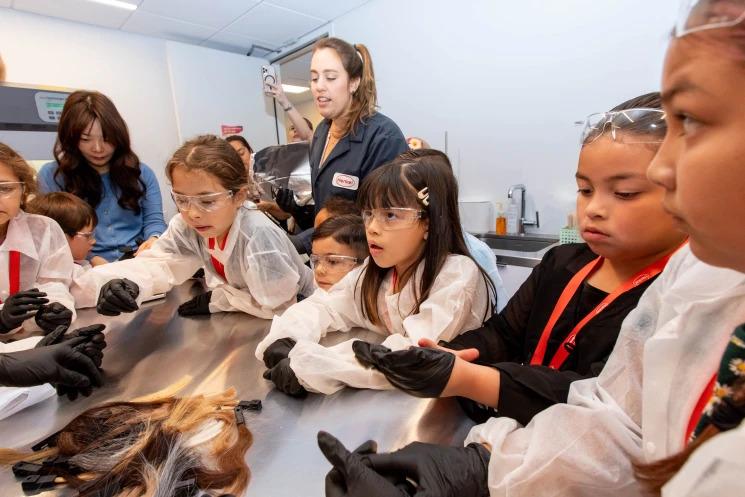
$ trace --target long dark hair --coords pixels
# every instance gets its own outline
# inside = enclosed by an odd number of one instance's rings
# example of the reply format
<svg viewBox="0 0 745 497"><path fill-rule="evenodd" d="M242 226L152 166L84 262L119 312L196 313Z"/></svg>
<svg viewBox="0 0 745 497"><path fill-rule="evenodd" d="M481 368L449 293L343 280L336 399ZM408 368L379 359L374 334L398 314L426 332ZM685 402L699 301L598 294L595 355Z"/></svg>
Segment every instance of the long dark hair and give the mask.
<svg viewBox="0 0 745 497"><path fill-rule="evenodd" d="M94 120L98 120L102 129L104 140L116 148L109 164L109 175L118 195L118 205L139 215L141 210L139 202L145 193L145 186L141 179L140 160L131 148L127 125L110 99L101 93L92 91L75 91L67 98L60 120L54 154L59 166L54 175L55 179L61 176L64 182L64 190L83 199L95 208L101 202L103 194L103 185L99 173L88 163L79 150L79 144L82 134L89 130Z"/></svg>
<svg viewBox="0 0 745 497"><path fill-rule="evenodd" d="M352 103L346 115L341 117L342 130L342 136L355 132L358 125L368 117L376 112L377 100L377 93L371 56L366 46L362 44L353 45L338 38L329 37L320 39L314 46L313 52L326 48L330 48L336 51L350 80L359 79L360 83L357 89L352 96Z"/></svg>
<svg viewBox="0 0 745 497"><path fill-rule="evenodd" d="M428 297L438 275L450 254L462 255L470 258L479 269L487 289L486 319L492 312L491 297L496 294L493 284L481 267L472 258L465 242L459 216L457 182L451 170L439 160L435 160L430 156L415 158L398 157L391 162L376 169L365 178L359 190L358 201L361 209L407 207L419 209L424 212L421 220L429 220L429 233L422 255L399 277L400 281L406 281L415 274L420 263L424 261L423 272L418 282L414 282L415 307L411 314L418 313L421 305ZM366 319L377 325L382 324L378 309L377 299L382 284L390 268L381 268L370 257L366 270L360 275L361 285L359 281L361 310ZM417 195L424 188L428 188L428 205L424 205Z"/></svg>

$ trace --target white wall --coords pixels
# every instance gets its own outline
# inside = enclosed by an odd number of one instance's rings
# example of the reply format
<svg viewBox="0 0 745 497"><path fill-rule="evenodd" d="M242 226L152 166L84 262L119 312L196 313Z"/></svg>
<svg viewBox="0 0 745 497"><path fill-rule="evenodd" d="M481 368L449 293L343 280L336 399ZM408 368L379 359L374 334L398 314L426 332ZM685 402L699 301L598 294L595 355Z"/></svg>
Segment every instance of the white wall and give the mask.
<svg viewBox="0 0 745 497"><path fill-rule="evenodd" d="M375 0L334 21L331 33L353 43L365 43L372 52L381 111L396 121L406 136L422 136L434 147L445 149L444 134L449 133L447 148L460 182L462 200L504 201L509 184L525 183L541 214L541 232L557 233L574 207L575 187L573 177L578 151L578 129L572 124L590 113L608 109L633 96L658 89L664 51L678 5L678 0L620 0L599 2L594 0L525 0L518 2L475 0L458 4L448 0Z"/></svg>
<svg viewBox="0 0 745 497"><path fill-rule="evenodd" d="M262 146L277 143L273 115L267 111L260 85L260 73L256 68L267 61L163 40L0 8L0 49L7 66L7 81L12 82L97 90L110 97L128 124L134 150L142 160L154 169L160 182L167 219L175 213L164 174L165 164L180 143L179 126L185 138L203 132L219 133L219 123L245 122L250 138Z"/></svg>
<svg viewBox="0 0 745 497"><path fill-rule="evenodd" d="M254 150L277 144L275 122L271 99L264 96L262 90L261 65L269 63L264 59L251 57L173 42L166 42L166 48L175 104L177 122L181 140L186 140L200 134L210 133L221 136L221 125L241 125L245 129L241 134L248 140Z"/></svg>

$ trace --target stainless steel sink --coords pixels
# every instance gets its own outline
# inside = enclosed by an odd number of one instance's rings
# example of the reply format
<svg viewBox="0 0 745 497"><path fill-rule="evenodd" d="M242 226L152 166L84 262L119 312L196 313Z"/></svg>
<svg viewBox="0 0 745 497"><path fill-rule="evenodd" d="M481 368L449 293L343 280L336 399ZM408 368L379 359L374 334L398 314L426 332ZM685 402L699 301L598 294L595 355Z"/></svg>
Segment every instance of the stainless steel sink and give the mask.
<svg viewBox="0 0 745 497"><path fill-rule="evenodd" d="M498 265L512 265L526 267L535 267L540 261L547 250L552 246L558 243L558 238L550 235L498 235L494 233L474 233L474 236L482 240L494 251Z"/></svg>
<svg viewBox="0 0 745 497"><path fill-rule="evenodd" d="M485 242L491 249L527 252L538 252L558 242L558 239L554 237L548 237L529 235L524 236L514 235L510 235L502 236L489 233L483 234L475 234L475 236Z"/></svg>

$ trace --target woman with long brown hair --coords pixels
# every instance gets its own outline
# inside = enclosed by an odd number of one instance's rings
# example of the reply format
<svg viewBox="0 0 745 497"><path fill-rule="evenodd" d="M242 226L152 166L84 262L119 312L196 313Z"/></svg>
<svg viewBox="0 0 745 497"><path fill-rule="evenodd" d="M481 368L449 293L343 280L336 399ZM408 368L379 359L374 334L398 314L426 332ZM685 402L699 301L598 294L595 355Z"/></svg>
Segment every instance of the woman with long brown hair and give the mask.
<svg viewBox="0 0 745 497"><path fill-rule="evenodd" d="M367 48L361 44L354 45L337 38L325 38L318 41L314 47L310 73L312 94L318 111L324 118L314 132L310 150L311 179L315 209L304 212L297 204L291 191L281 190L276 200L282 209L293 215L303 229L312 226L314 217L329 197L338 196L354 200L363 179L376 168L392 160L408 149L405 138L398 126L388 117L377 111L377 93L371 56ZM309 253L311 230L302 236L302 244Z"/></svg>
<svg viewBox="0 0 745 497"><path fill-rule="evenodd" d="M101 93L92 91L76 91L68 97L60 119L57 142L54 152L56 161L44 165L37 176L41 193L64 191L75 194L95 208L99 222L94 234L97 241L91 254L110 262L121 258L121 247L146 249L167 229L163 215L161 193L156 176L146 164L141 163L131 148L127 125L110 99Z"/></svg>

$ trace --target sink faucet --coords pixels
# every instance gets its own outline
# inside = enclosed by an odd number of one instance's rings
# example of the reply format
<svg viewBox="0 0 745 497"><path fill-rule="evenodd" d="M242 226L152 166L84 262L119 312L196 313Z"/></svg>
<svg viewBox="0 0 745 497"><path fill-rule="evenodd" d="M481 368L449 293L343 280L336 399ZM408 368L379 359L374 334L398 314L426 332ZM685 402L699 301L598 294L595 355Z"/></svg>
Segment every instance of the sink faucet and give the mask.
<svg viewBox="0 0 745 497"><path fill-rule="evenodd" d="M512 199L515 190L521 190L520 198L520 202L518 218L518 232L521 236L525 234L525 226L535 226L536 228L540 227L539 220L539 214L537 210L535 213L535 220L529 220L525 218L525 198L527 190L525 184L516 184L509 187L508 192L508 199Z"/></svg>

